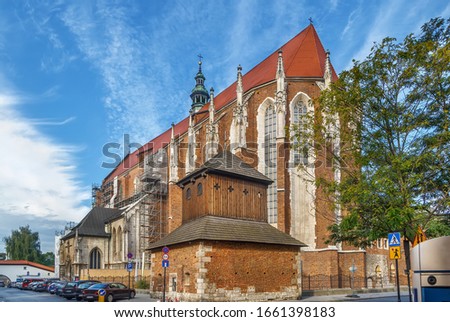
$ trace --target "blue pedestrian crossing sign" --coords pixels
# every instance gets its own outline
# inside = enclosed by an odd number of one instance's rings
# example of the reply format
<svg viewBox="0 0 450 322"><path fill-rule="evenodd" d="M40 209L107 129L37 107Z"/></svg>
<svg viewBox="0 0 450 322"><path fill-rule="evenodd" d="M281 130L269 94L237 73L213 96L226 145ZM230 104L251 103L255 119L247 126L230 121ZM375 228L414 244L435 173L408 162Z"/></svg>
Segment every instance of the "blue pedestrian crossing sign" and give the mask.
<svg viewBox="0 0 450 322"><path fill-rule="evenodd" d="M388 236L388 243L389 247L400 246L400 243L401 237L399 232L395 232L393 233L389 233Z"/></svg>
<svg viewBox="0 0 450 322"><path fill-rule="evenodd" d="M165 268L169 267L169 260L162 260L162 267Z"/></svg>

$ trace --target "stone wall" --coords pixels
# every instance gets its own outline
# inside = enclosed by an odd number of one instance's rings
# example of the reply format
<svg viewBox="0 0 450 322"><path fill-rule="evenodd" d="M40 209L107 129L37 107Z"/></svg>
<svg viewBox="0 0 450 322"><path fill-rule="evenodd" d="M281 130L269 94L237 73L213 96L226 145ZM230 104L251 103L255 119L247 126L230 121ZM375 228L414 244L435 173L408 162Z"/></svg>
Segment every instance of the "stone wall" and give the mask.
<svg viewBox="0 0 450 322"><path fill-rule="evenodd" d="M204 241L206 242L197 242L171 247L169 254L170 267L166 269L166 296L184 301L260 301L298 299L301 295L300 258L299 247L248 243L220 242ZM153 297L162 297L164 271L161 266L162 252L157 250L151 255L152 264L150 292Z"/></svg>

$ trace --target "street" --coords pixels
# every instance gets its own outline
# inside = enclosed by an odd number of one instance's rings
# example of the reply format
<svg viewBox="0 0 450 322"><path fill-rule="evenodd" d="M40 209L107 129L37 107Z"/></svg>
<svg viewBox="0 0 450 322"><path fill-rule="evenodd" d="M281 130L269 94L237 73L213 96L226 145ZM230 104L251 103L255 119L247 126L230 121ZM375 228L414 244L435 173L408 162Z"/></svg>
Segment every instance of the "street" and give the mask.
<svg viewBox="0 0 450 322"><path fill-rule="evenodd" d="M68 300L60 296L50 294L46 292L36 292L28 290L20 290L16 288L8 288L0 287L0 302L71 302L76 303L77 301L73 299L72 300ZM148 295L140 294L136 294L135 298L130 300L132 302L146 302L151 301ZM123 300L120 302L125 302L129 300L124 300Z"/></svg>
<svg viewBox="0 0 450 322"><path fill-rule="evenodd" d="M62 297L44 292L35 292L27 290L21 290L14 288L6 288L0 287L0 302L71 302L76 303L76 300L68 300ZM353 298L345 295L323 296L304 297L301 301L304 302L333 302L337 301L342 302L397 302L397 295L393 292L388 292L386 293L360 294L360 298ZM120 302L153 302L157 300L151 299L148 294L143 294L137 293L135 298L130 300L123 300ZM404 291L401 295L401 302L409 302L409 298Z"/></svg>
<svg viewBox="0 0 450 322"><path fill-rule="evenodd" d="M20 290L16 288L0 288L0 302L63 302L67 300L59 296L53 295L46 292L41 293L25 290Z"/></svg>

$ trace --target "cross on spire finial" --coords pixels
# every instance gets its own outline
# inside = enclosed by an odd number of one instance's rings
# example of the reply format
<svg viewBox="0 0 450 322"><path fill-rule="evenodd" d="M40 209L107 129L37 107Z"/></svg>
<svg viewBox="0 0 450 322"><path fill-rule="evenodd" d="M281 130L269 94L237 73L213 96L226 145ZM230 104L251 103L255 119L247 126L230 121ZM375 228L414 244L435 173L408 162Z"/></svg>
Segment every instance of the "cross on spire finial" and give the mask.
<svg viewBox="0 0 450 322"><path fill-rule="evenodd" d="M312 17L309 17L309 21L311 25L313 24L313 20Z"/></svg>
<svg viewBox="0 0 450 322"><path fill-rule="evenodd" d="M199 59L198 63L199 67L199 72L201 72L202 58L204 57L200 54L197 55Z"/></svg>

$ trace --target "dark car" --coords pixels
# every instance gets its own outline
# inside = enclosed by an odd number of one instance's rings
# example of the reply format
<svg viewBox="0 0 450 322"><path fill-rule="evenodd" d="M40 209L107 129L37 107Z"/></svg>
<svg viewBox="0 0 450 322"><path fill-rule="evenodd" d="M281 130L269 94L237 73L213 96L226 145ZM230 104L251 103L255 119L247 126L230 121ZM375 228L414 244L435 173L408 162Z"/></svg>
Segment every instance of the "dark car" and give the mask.
<svg viewBox="0 0 450 322"><path fill-rule="evenodd" d="M83 291L83 299L86 301L98 301L98 293L101 289L105 291L105 301L110 302L114 301L118 299L123 299L134 298L136 293L134 289L128 287L121 283L117 283L114 282L110 283L101 283L95 284L91 286Z"/></svg>
<svg viewBox="0 0 450 322"><path fill-rule="evenodd" d="M0 280L0 287L5 287L6 284L5 283L3 280Z"/></svg>
<svg viewBox="0 0 450 322"><path fill-rule="evenodd" d="M90 286L97 283L100 283L100 281L94 280L80 280L78 281L73 281L69 282L63 287L62 287L60 295L68 300L72 299L77 297L77 290L79 285L83 283L89 282L93 282Z"/></svg>
<svg viewBox="0 0 450 322"><path fill-rule="evenodd" d="M26 289L29 290L34 290L37 284L41 282L39 281L36 281L29 283Z"/></svg>
<svg viewBox="0 0 450 322"><path fill-rule="evenodd" d="M47 283L45 282L38 282L33 286L32 290L36 292L43 292L47 290Z"/></svg>
<svg viewBox="0 0 450 322"><path fill-rule="evenodd" d="M89 281L90 282L86 282L79 284L76 290L76 300L78 301L82 301L84 297L83 292L86 289L95 284L99 283L101 282L97 282Z"/></svg>
<svg viewBox="0 0 450 322"><path fill-rule="evenodd" d="M47 288L47 292L51 294L54 294L56 289L57 283L57 281L50 283Z"/></svg>
<svg viewBox="0 0 450 322"><path fill-rule="evenodd" d="M62 289L67 283L66 281L61 281L51 284L54 285L53 289L53 293L51 294L61 295Z"/></svg>

